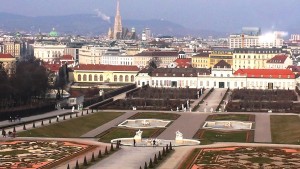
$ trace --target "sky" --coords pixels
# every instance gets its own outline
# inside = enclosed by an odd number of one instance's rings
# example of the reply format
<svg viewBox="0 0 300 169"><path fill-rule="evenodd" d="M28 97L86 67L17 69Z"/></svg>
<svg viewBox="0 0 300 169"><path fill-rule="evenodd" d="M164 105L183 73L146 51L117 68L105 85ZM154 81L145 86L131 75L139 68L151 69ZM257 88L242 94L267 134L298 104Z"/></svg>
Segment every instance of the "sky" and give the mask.
<svg viewBox="0 0 300 169"><path fill-rule="evenodd" d="M293 22L299 22L299 17L295 20L290 16L299 15L300 0L120 0L121 6L121 14L123 19L135 19L139 20L152 19L162 19L174 22L190 28L201 29L221 29L222 26L227 29L235 29L240 28L243 26L255 26L262 27L266 29L273 29L285 27L295 27ZM2 0L0 7L0 12L4 12L29 16L67 15L70 14L96 14L97 12L103 16L103 19L107 19L115 15L116 5L116 0Z"/></svg>

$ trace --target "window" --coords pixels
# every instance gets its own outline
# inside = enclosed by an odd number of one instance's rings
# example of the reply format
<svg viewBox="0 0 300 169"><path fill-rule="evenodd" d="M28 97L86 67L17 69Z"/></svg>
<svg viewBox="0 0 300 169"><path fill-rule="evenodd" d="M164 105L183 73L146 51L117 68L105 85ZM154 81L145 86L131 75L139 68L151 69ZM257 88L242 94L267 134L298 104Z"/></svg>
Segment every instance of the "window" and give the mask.
<svg viewBox="0 0 300 169"><path fill-rule="evenodd" d="M117 75L114 75L114 82L117 82Z"/></svg>
<svg viewBox="0 0 300 169"><path fill-rule="evenodd" d="M119 81L122 82L123 82L123 76L121 74L119 77Z"/></svg>
<svg viewBox="0 0 300 169"><path fill-rule="evenodd" d="M134 82L134 75L131 75L131 82Z"/></svg>
<svg viewBox="0 0 300 169"><path fill-rule="evenodd" d="M78 77L78 81L81 81L81 75L79 73Z"/></svg>
<svg viewBox="0 0 300 169"><path fill-rule="evenodd" d="M83 76L83 81L87 81L87 75L85 73Z"/></svg>
<svg viewBox="0 0 300 169"><path fill-rule="evenodd" d="M100 81L103 81L103 75L100 75Z"/></svg>
<svg viewBox="0 0 300 169"><path fill-rule="evenodd" d="M94 81L98 81L98 76L96 75L94 75Z"/></svg>
<svg viewBox="0 0 300 169"><path fill-rule="evenodd" d="M92 81L92 75L89 75L89 81Z"/></svg>
<svg viewBox="0 0 300 169"><path fill-rule="evenodd" d="M129 80L129 76L127 74L125 77L125 82L128 82Z"/></svg>

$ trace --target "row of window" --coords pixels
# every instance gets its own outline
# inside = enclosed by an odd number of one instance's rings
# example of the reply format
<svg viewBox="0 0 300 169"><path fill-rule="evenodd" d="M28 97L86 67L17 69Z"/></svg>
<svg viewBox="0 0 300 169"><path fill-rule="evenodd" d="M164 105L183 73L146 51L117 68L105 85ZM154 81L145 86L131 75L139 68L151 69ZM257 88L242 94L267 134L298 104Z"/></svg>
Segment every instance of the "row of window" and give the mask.
<svg viewBox="0 0 300 169"><path fill-rule="evenodd" d="M79 82L81 81L98 82L98 81L102 82L108 80L109 82L109 79L104 79L103 75L97 76L99 75L94 75L94 76L90 74L91 75L88 75L84 74L83 77L80 73L77 77L77 78ZM118 75L114 75L114 82L134 82L135 78L134 80L134 75L131 75L129 80L129 75L124 75L126 76L121 75L117 76Z"/></svg>

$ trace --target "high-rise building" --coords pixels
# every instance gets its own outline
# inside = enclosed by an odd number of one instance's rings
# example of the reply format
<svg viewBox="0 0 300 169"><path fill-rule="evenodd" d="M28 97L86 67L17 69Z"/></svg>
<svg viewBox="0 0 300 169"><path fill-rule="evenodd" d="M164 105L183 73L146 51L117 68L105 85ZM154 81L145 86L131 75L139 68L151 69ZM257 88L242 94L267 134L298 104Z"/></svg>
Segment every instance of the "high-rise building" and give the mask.
<svg viewBox="0 0 300 169"><path fill-rule="evenodd" d="M119 0L117 2L117 7L115 19L114 25L113 36L114 39L120 39L120 38L122 34L122 24L120 12L120 4Z"/></svg>

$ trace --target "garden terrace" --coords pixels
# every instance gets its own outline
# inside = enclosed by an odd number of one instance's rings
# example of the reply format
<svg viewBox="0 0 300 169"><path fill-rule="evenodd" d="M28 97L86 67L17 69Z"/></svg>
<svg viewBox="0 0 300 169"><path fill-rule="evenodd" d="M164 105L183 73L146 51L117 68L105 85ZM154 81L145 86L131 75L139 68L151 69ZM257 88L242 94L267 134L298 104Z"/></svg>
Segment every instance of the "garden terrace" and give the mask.
<svg viewBox="0 0 300 169"><path fill-rule="evenodd" d="M234 89L231 95L231 100L239 100L258 101L258 102L265 101L297 101L297 96L294 90L266 90L248 89Z"/></svg>
<svg viewBox="0 0 300 169"><path fill-rule="evenodd" d="M277 115L273 115L271 116L270 117L271 125L272 141L273 143L288 144L300 144L299 142L300 138L300 129L299 131L300 125L300 120L299 116L294 115L284 116Z"/></svg>
<svg viewBox="0 0 300 169"><path fill-rule="evenodd" d="M200 129L194 136L193 138L201 141L201 144L210 144L216 142L253 142L254 140L254 131L220 131L210 130Z"/></svg>
<svg viewBox="0 0 300 169"><path fill-rule="evenodd" d="M227 105L226 110L230 112L248 111L265 112L272 110L272 112L299 112L300 108L297 104L292 102L298 100L296 92L293 90L266 90L244 89L235 89L232 93L231 98L228 104Z"/></svg>
<svg viewBox="0 0 300 169"><path fill-rule="evenodd" d="M158 99L196 99L198 98L197 93L198 93L200 89L182 88L159 88L147 87L143 87L145 88L140 88L140 89L132 93L128 93L126 97L137 98Z"/></svg>
<svg viewBox="0 0 300 169"><path fill-rule="evenodd" d="M182 104L186 105L186 100L182 100L176 99L178 100L162 99L135 99L127 98L129 99L122 100L120 99L102 106L101 106L96 109L105 109L124 110L132 110L133 107L136 107L138 111L139 110L165 110L170 111L171 109L175 111L177 108L178 107L179 107L181 111L181 106ZM191 100L190 105L192 102Z"/></svg>
<svg viewBox="0 0 300 169"><path fill-rule="evenodd" d="M167 113L151 112L140 112L138 113L137 113L129 118L130 119L158 119L171 120L175 120L179 118L181 116L178 114L171 113Z"/></svg>
<svg viewBox="0 0 300 169"><path fill-rule="evenodd" d="M245 168L249 169L266 168L298 168L300 164L300 158L299 149L283 148L275 148L253 147L222 147L218 148L194 149L188 157L184 160L185 162L180 167L180 169L199 168L221 169L234 168Z"/></svg>
<svg viewBox="0 0 300 169"><path fill-rule="evenodd" d="M54 168L58 165L66 161L82 154L95 148L95 146L87 145L73 142L51 141L22 141L14 140L12 141L1 142L0 147L0 168L28 168L32 169L43 168Z"/></svg>
<svg viewBox="0 0 300 169"><path fill-rule="evenodd" d="M124 114L125 113L115 112L99 112L93 114L82 117L76 118L46 126L30 130L17 133L18 136L23 137L55 137L59 138L60 137L64 138L69 137L79 137L88 132L114 119Z"/></svg>

